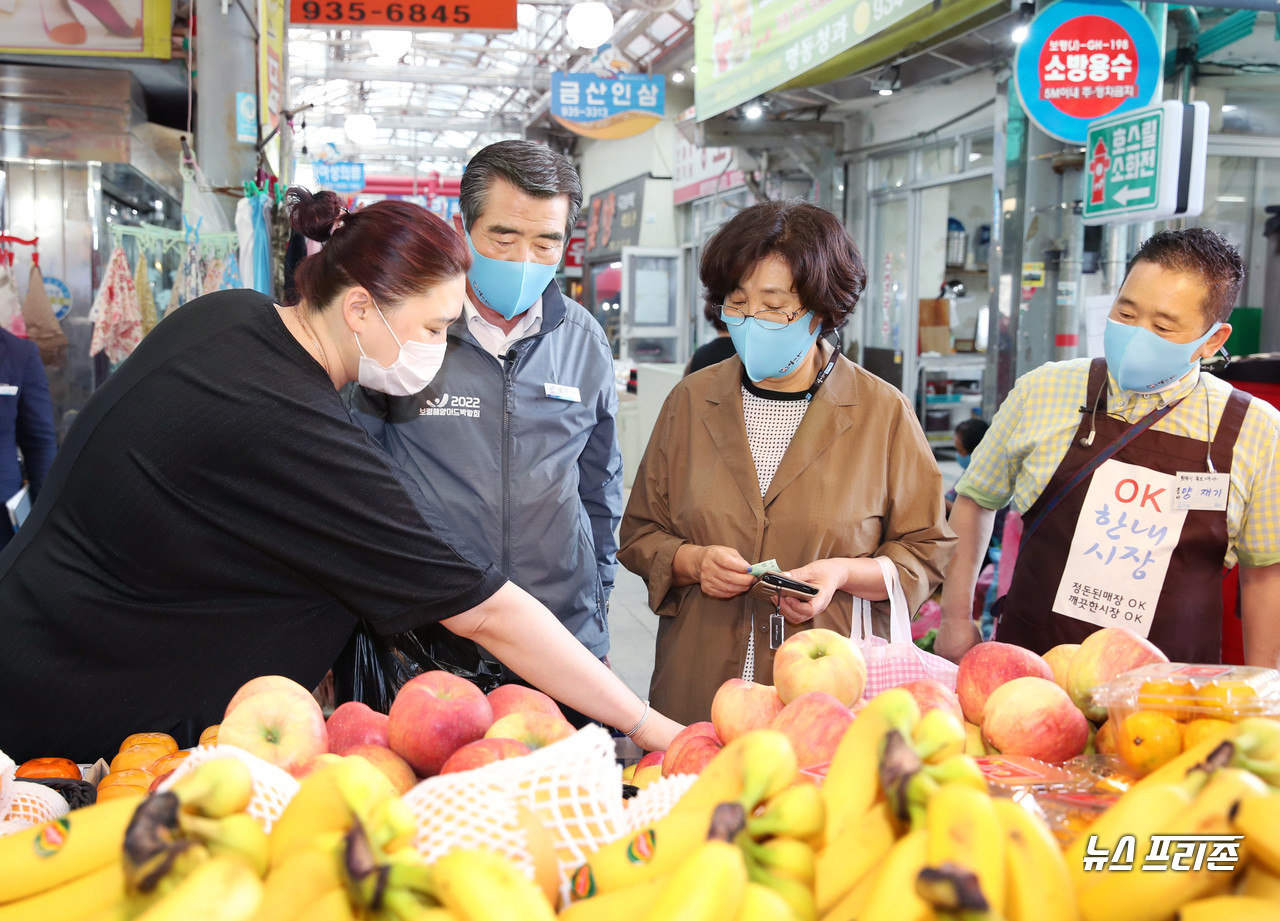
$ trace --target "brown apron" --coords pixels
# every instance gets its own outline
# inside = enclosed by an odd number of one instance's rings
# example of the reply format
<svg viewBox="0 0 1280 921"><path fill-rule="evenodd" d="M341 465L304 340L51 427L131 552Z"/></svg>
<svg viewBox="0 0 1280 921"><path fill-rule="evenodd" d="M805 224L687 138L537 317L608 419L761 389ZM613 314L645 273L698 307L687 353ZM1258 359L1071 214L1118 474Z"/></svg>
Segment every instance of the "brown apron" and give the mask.
<svg viewBox="0 0 1280 921"><path fill-rule="evenodd" d="M1150 625L1148 638L1173 661L1214 664L1220 661L1223 563L1227 548L1226 511L1188 510ZM1053 612L1052 607L1092 477L1092 472L1054 507L1020 545L1009 593L1003 598L995 639L1022 646L1041 654L1058 644L1079 643L1099 626ZM1033 523L1044 507L1095 456L1131 428L1130 424L1104 413L1109 386L1104 359L1095 359L1091 365L1084 414L1070 446L1044 491L1023 517ZM1118 451L1113 459L1169 475L1208 471L1205 441L1148 429ZM1236 389L1226 403L1211 450L1214 469L1219 473L1229 473L1235 443L1250 400L1248 395ZM1087 444L1096 405L1104 409L1096 414L1096 436Z"/></svg>

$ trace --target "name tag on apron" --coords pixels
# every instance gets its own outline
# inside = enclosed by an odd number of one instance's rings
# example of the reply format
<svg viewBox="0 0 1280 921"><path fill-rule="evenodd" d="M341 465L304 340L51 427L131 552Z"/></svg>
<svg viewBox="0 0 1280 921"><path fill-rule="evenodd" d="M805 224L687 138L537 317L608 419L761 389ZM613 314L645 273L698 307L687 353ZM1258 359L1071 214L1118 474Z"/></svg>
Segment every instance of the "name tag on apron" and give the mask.
<svg viewBox="0 0 1280 921"><path fill-rule="evenodd" d="M1173 506L1178 510L1193 510L1226 511L1230 482L1228 473L1178 473Z"/></svg>
<svg viewBox="0 0 1280 921"><path fill-rule="evenodd" d="M581 400L579 388L567 385L555 384L549 382L544 384L545 392L546 396L560 400L572 402L581 402Z"/></svg>
<svg viewBox="0 0 1280 921"><path fill-rule="evenodd" d="M0 396L16 396L19 392L19 387L16 385L4 384L0 384Z"/></svg>
<svg viewBox="0 0 1280 921"><path fill-rule="evenodd" d="M1075 530L1067 562L1051 608L1055 613L1101 626L1121 626L1147 637L1173 553L1180 539L1187 510L1174 508L1178 477L1110 459L1094 472Z"/></svg>

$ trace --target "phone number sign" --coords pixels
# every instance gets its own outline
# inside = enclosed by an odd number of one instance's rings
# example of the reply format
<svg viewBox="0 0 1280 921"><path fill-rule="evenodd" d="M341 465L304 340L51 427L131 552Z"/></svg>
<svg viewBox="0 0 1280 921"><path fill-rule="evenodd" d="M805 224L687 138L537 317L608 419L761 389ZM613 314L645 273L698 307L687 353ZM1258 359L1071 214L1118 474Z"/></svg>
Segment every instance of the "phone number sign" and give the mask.
<svg viewBox="0 0 1280 921"><path fill-rule="evenodd" d="M1154 30L1143 15L1118 0L1058 0L1033 20L1026 40L1019 47L1015 64L1015 81L1019 98L1030 119L1044 132L1067 143L1084 144L1090 120L1148 105L1157 90L1160 74L1160 53Z"/></svg>
<svg viewBox="0 0 1280 921"><path fill-rule="evenodd" d="M318 25L327 26L430 29L452 29L470 31L513 31L517 29L516 0L483 0L467 2L408 2L402 0L290 0L290 21L292 25Z"/></svg>

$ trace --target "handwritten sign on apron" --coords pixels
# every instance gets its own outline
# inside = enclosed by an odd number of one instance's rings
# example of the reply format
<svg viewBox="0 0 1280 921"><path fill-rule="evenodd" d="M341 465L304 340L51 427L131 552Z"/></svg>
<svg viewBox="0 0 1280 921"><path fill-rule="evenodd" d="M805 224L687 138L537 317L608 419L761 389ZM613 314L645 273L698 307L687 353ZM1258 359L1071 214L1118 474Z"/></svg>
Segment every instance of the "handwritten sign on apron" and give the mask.
<svg viewBox="0 0 1280 921"><path fill-rule="evenodd" d="M1093 474L1077 524L1062 577L1051 609L1056 613L1100 626L1121 626L1147 637L1173 552L1179 541L1187 511L1173 508L1178 477L1110 459Z"/></svg>

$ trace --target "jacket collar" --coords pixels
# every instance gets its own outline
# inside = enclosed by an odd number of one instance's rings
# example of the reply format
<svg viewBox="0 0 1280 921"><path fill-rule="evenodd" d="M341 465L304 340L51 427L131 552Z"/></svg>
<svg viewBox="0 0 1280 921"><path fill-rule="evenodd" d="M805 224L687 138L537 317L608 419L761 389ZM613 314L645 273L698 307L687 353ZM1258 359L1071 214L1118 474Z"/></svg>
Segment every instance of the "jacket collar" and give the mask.
<svg viewBox="0 0 1280 921"><path fill-rule="evenodd" d="M559 327L564 321L567 315L566 301L555 279L553 279L544 290L541 296L542 302L542 323L539 331L526 339L536 339ZM465 311L463 311L455 321L448 327L447 336L479 345L469 331Z"/></svg>
<svg viewBox="0 0 1280 921"><path fill-rule="evenodd" d="M742 363L737 355L716 365L705 397L708 404L704 422L722 460L753 510L762 517L767 506L808 467L816 461L853 424L852 413L846 407L858 404L860 382L853 364L841 356L826 381L813 398L772 480L766 495L762 499L745 429L741 385Z"/></svg>

